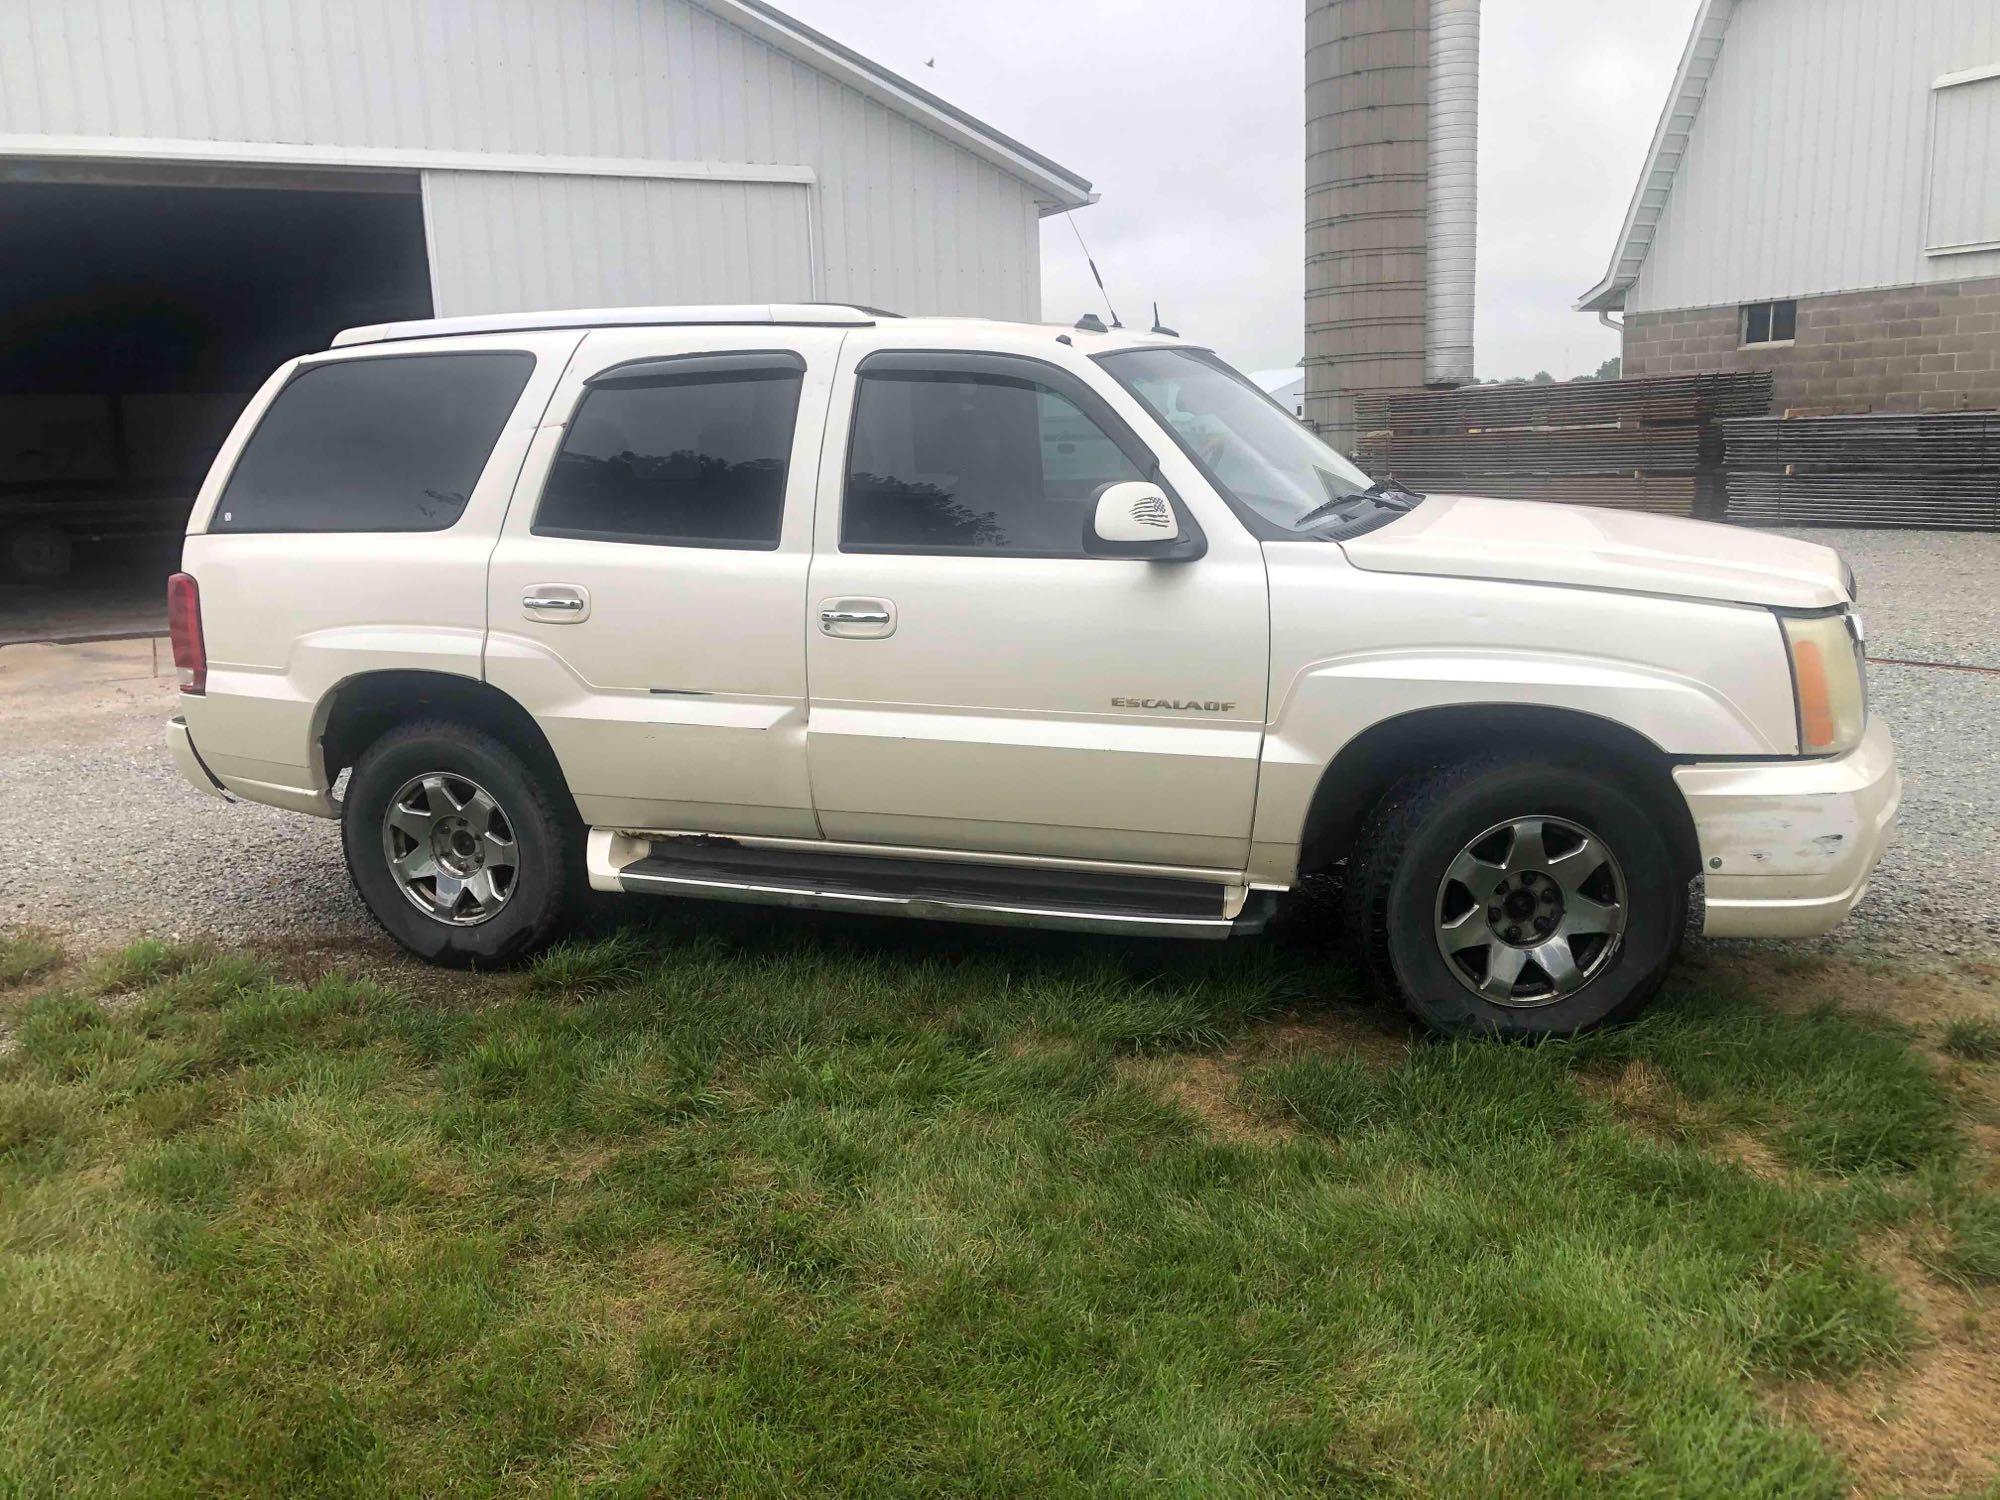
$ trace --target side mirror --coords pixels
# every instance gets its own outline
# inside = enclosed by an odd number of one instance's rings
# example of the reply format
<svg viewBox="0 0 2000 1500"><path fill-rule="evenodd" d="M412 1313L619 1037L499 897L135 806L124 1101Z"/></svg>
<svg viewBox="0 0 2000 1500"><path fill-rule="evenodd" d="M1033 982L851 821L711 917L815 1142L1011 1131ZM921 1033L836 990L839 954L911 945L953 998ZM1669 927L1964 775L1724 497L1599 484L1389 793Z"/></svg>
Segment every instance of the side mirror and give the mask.
<svg viewBox="0 0 2000 1500"><path fill-rule="evenodd" d="M1205 539L1191 519L1186 519L1160 485L1143 481L1112 482L1100 487L1085 525L1084 550L1090 556L1142 558L1163 561L1189 561L1206 553Z"/></svg>

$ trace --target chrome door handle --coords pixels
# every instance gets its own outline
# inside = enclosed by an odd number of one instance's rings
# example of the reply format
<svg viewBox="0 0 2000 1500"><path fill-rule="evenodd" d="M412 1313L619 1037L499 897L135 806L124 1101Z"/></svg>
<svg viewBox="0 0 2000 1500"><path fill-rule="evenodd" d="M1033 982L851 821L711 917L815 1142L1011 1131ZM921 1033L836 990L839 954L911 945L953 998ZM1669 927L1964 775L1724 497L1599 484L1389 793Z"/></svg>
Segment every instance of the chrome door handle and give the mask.
<svg viewBox="0 0 2000 1500"><path fill-rule="evenodd" d="M822 598L818 603L818 614L822 633L833 637L857 640L881 639L893 635L897 627L896 606L892 600L867 596L835 596Z"/></svg>
<svg viewBox="0 0 2000 1500"><path fill-rule="evenodd" d="M531 583L524 586L521 602L524 613L529 617L555 623L577 623L590 617L589 591L581 586L558 583Z"/></svg>

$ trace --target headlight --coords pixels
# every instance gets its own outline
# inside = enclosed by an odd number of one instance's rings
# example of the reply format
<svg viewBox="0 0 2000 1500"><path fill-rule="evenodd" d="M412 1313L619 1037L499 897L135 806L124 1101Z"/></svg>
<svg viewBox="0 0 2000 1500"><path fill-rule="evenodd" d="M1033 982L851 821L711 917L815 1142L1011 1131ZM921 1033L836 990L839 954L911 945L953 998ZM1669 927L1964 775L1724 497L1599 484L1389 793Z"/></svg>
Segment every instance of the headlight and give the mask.
<svg viewBox="0 0 2000 1500"><path fill-rule="evenodd" d="M1865 681L1859 621L1845 611L1832 614L1778 616L1789 656L1794 687L1800 753L1811 755L1840 754L1855 747L1864 732L1866 713Z"/></svg>

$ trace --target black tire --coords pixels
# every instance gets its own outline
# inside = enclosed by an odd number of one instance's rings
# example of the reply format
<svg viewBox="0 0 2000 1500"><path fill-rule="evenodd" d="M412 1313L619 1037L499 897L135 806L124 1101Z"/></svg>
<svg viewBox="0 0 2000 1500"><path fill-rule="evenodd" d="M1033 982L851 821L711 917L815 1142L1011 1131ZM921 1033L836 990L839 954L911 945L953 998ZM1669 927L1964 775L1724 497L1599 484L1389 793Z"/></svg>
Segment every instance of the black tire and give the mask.
<svg viewBox="0 0 2000 1500"><path fill-rule="evenodd" d="M342 841L351 880L374 916L398 943L425 961L450 967L501 966L530 955L557 934L584 879L584 831L563 788L552 786L512 749L488 732L452 721L431 719L391 730L364 750L353 767L342 811ZM383 830L391 799L414 780L435 774L485 791L501 812L515 861L505 895L491 914L471 925L458 925L421 909L392 870Z"/></svg>
<svg viewBox="0 0 2000 1500"><path fill-rule="evenodd" d="M1688 883L1657 813L1626 783L1591 768L1527 756L1494 756L1415 774L1395 784L1370 813L1350 856L1343 898L1344 921L1370 983L1441 1035L1481 1034L1523 1039L1574 1034L1632 1016L1652 997L1677 950L1686 922ZM1598 964L1577 989L1536 1003L1504 1003L1481 994L1443 953L1438 927L1444 913L1446 872L1482 834L1512 820L1555 819L1587 830L1616 859L1623 930L1601 955L1593 939L1582 939L1580 973ZM1535 988L1532 967L1522 989ZM1492 908L1471 915L1482 921Z"/></svg>
<svg viewBox="0 0 2000 1500"><path fill-rule="evenodd" d="M66 576L73 563L73 547L68 537L55 527L39 524L28 524L8 532L0 549L0 556L4 556L6 575L25 582L52 582Z"/></svg>

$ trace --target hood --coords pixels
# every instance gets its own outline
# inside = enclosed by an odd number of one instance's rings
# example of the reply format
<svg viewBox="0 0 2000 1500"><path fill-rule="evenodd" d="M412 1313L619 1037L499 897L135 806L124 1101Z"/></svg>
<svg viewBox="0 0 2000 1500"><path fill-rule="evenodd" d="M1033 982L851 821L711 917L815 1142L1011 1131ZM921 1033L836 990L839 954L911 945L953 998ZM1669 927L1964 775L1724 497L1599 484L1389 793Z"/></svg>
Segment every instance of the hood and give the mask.
<svg viewBox="0 0 2000 1500"><path fill-rule="evenodd" d="M1353 565L1369 570L1573 586L1791 608L1825 608L1849 602L1843 564L1831 548L1726 525L1593 507L1457 495L1432 495L1408 514L1370 533L1338 543Z"/></svg>

